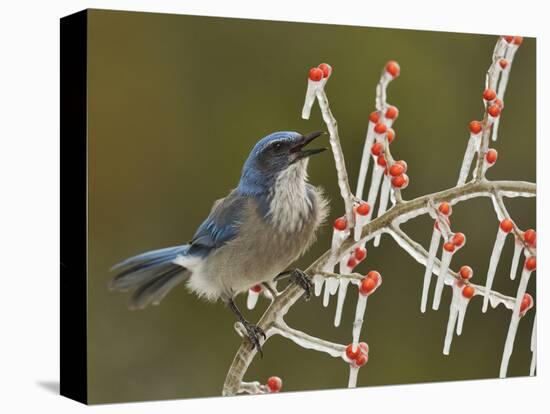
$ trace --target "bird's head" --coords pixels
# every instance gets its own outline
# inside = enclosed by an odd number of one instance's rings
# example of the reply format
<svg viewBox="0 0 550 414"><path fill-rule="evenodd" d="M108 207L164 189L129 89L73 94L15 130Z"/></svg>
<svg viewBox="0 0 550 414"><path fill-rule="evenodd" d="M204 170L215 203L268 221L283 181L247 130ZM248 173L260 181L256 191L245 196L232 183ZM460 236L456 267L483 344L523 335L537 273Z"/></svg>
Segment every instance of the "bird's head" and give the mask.
<svg viewBox="0 0 550 414"><path fill-rule="evenodd" d="M261 139L254 147L244 165L239 186L241 190L248 192L262 192L271 187L279 175L291 168L299 171L303 171L303 177L305 180L305 175L308 157L323 152L327 148L306 148L307 145L318 137L324 133L316 131L306 135L291 131L274 132Z"/></svg>

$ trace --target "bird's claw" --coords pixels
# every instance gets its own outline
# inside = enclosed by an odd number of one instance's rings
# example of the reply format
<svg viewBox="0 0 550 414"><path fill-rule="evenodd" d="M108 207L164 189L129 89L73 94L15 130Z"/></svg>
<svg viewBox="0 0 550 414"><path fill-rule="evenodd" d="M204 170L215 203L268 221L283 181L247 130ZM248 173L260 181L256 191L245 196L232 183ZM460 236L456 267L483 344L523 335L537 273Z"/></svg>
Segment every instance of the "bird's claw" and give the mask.
<svg viewBox="0 0 550 414"><path fill-rule="evenodd" d="M303 271L298 269L294 269L291 274L291 280L295 283L299 285L304 291L305 300L309 300L311 297L311 292L313 288L313 285L308 275Z"/></svg>
<svg viewBox="0 0 550 414"><path fill-rule="evenodd" d="M247 322L243 324L246 330L249 341L251 342L252 348L256 348L259 353L262 358L263 356L263 352L261 348L260 337L267 339L267 337L263 329L257 325L253 324Z"/></svg>

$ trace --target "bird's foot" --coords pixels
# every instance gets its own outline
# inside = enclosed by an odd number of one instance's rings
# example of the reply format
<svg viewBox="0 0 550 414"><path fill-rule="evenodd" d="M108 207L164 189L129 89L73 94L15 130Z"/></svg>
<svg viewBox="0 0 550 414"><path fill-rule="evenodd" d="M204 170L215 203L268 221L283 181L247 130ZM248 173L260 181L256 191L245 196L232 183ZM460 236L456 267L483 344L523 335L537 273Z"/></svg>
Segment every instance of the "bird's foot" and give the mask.
<svg viewBox="0 0 550 414"><path fill-rule="evenodd" d="M257 325L250 323L246 321L242 321L243 324L246 330L249 341L251 342L252 348L256 348L262 358L263 356L263 352L261 348L260 340L262 336L264 340L267 339L264 330Z"/></svg>
<svg viewBox="0 0 550 414"><path fill-rule="evenodd" d="M299 269L294 269L290 275L292 281L300 286L304 291L305 300L309 300L311 297L311 292L313 288L313 285L309 277L306 273Z"/></svg>

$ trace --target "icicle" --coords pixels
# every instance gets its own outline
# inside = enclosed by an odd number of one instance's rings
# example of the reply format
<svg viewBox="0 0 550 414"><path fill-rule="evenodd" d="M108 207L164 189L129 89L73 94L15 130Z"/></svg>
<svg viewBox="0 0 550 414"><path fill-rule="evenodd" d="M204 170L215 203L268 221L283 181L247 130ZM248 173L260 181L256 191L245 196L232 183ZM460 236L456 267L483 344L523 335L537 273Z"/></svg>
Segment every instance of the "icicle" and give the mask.
<svg viewBox="0 0 550 414"><path fill-rule="evenodd" d="M254 309L258 301L259 296L262 289L261 286L259 288L255 286L255 287L249 289L248 291L247 304L247 308L250 310Z"/></svg>
<svg viewBox="0 0 550 414"><path fill-rule="evenodd" d="M325 279L323 276L319 275L315 275L312 279L312 282L314 286L314 292L315 296L319 297L321 293L323 288L324 280Z"/></svg>
<svg viewBox="0 0 550 414"><path fill-rule="evenodd" d="M371 184L368 195L368 200L367 202L371 208L371 209L368 215L368 219L370 222L374 208L375 203L377 198L380 186L380 182L382 178L385 169L377 164L375 164L372 175Z"/></svg>
<svg viewBox="0 0 550 414"><path fill-rule="evenodd" d="M308 78L308 84L304 104L302 111L302 118L306 120L310 118L311 109L315 101L316 95L317 90L323 87L325 82L323 78L317 81Z"/></svg>
<svg viewBox="0 0 550 414"><path fill-rule="evenodd" d="M348 383L348 388L355 388L357 384L358 373L359 371L359 367L356 367L350 364L350 371Z"/></svg>
<svg viewBox="0 0 550 414"><path fill-rule="evenodd" d="M531 273L531 271L524 267L518 288L507 335L503 353L499 376L502 378L506 377L509 362L513 349L516 334L520 319L521 319L520 312L521 303L525 294Z"/></svg>
<svg viewBox="0 0 550 414"><path fill-rule="evenodd" d="M359 293L356 308L355 321L354 319L352 334L353 341L352 342L352 349L354 352L357 348L359 341L360 332L363 324L363 320L365 313L367 304L367 300L368 296L360 294Z"/></svg>
<svg viewBox="0 0 550 414"><path fill-rule="evenodd" d="M442 251L442 255L440 269L434 294L434 298L432 306L432 310L438 310L443 290L449 267L453 254L443 249Z"/></svg>
<svg viewBox="0 0 550 414"><path fill-rule="evenodd" d="M364 145L360 167L356 192L356 196L358 199L362 199L363 192L369 165L371 157L371 148L374 142L375 135L374 130L375 123L369 121L367 132Z"/></svg>
<svg viewBox="0 0 550 414"><path fill-rule="evenodd" d="M430 244L428 256L424 278L422 294L421 303L421 312L425 314L427 303L428 295L430 284L431 279L433 271L433 267L439 244L441 236L440 230L439 232L435 226L434 227Z"/></svg>
<svg viewBox="0 0 550 414"><path fill-rule="evenodd" d="M390 190L391 192L391 181L388 175L384 176L382 186L380 198L380 202L377 217L379 217L385 213L387 206ZM382 233L379 233L374 240L374 246L378 248Z"/></svg>
<svg viewBox="0 0 550 414"><path fill-rule="evenodd" d="M328 277L325 282L324 296L323 299L323 306L326 307L328 306L330 299L331 293L334 288L334 284L338 284L338 279L337 279L333 277Z"/></svg>
<svg viewBox="0 0 550 414"><path fill-rule="evenodd" d="M449 310L449 316L443 350L443 355L449 355L450 349L452 343L454 331L456 325L456 334L460 336L462 332L466 311L471 298L474 296L475 292L474 288L470 286L466 286L462 280L455 280L452 284L452 298Z"/></svg>
<svg viewBox="0 0 550 414"><path fill-rule="evenodd" d="M462 332L466 313L468 304L469 304L469 300L461 296L458 305L458 320L456 332L457 335L460 336Z"/></svg>
<svg viewBox="0 0 550 414"><path fill-rule="evenodd" d="M367 214L360 214L356 213L355 216L354 237L354 241L357 242L361 239L362 230L364 226L365 225L366 225L369 219L370 211L370 206ZM359 209L361 205L357 208Z"/></svg>
<svg viewBox="0 0 550 414"><path fill-rule="evenodd" d="M468 142L466 151L464 156L462 165L460 171L457 186L461 186L465 183L469 174L474 155L479 149L481 133L475 134L472 133Z"/></svg>
<svg viewBox="0 0 550 414"><path fill-rule="evenodd" d="M450 349L457 320L458 314L458 302L460 298L459 296L462 296L460 288L453 282L452 289L452 298L449 311L449 315L444 343L443 354L445 355L449 355Z"/></svg>
<svg viewBox="0 0 550 414"><path fill-rule="evenodd" d="M536 367L537 345L536 347L537 336L537 332L536 330L537 326L536 315L533 322L530 349L532 353L532 357L530 367L530 376L533 376L535 372Z"/></svg>
<svg viewBox="0 0 550 414"><path fill-rule="evenodd" d="M341 278L339 282L340 282L338 293L336 309L334 322L334 326L336 327L340 326L343 307L345 300L346 295L349 282L348 279Z"/></svg>
<svg viewBox="0 0 550 414"><path fill-rule="evenodd" d="M489 297L489 293L491 289L496 271L504 244L506 237L508 233L505 232L499 227L497 235L493 249L490 259L489 266L485 288L482 310L483 314L487 311L488 307Z"/></svg>
<svg viewBox="0 0 550 414"><path fill-rule="evenodd" d="M510 274L510 280L514 280L516 276L519 263L520 256L523 249L523 244L519 241L516 238L515 243L513 257Z"/></svg>

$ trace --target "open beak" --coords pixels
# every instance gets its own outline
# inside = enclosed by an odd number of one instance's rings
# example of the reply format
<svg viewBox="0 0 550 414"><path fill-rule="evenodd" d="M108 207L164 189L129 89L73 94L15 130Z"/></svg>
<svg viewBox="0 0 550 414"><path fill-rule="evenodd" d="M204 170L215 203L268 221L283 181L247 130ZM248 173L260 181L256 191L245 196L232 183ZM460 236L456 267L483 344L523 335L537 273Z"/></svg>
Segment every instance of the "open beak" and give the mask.
<svg viewBox="0 0 550 414"><path fill-rule="evenodd" d="M293 163L297 161L322 152L328 148L320 148L304 149L309 143L325 133L321 131L316 131L303 136L301 140L290 149L290 152L296 154L296 158L293 161Z"/></svg>

